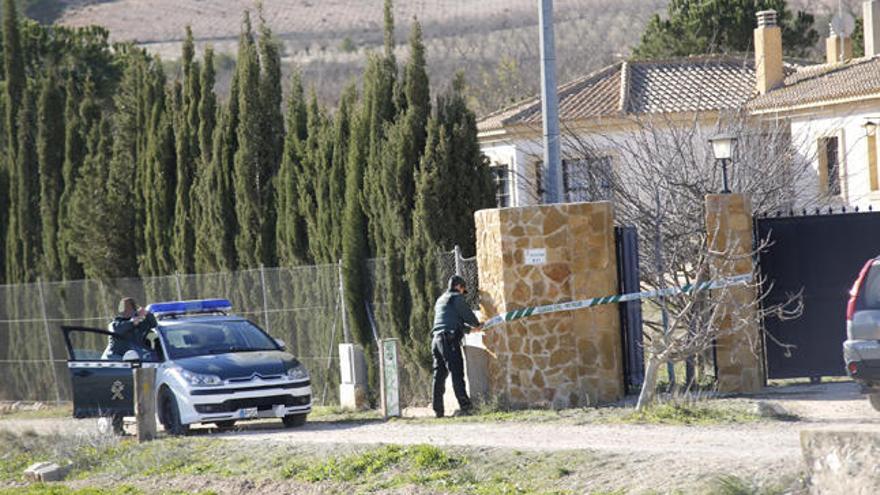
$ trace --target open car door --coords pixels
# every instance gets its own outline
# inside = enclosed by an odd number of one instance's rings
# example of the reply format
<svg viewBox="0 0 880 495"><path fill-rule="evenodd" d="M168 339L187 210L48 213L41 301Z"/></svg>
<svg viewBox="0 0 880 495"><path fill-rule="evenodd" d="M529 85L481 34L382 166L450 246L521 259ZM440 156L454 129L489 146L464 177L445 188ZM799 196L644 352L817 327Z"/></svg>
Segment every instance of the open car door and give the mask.
<svg viewBox="0 0 880 495"><path fill-rule="evenodd" d="M103 357L111 333L105 330L91 328L62 326L68 353L68 366L71 379L73 395L74 417L79 418L110 416L134 416L132 365L117 356Z"/></svg>

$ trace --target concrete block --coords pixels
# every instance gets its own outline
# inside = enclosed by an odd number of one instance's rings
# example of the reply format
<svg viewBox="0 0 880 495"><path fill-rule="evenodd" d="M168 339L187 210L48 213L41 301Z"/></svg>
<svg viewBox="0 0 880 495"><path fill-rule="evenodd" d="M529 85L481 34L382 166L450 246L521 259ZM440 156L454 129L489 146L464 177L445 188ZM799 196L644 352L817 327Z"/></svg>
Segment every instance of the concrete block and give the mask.
<svg viewBox="0 0 880 495"><path fill-rule="evenodd" d="M364 385L348 383L342 383L340 386L340 405L342 409L357 410L362 410L367 409L369 405L367 399L367 389Z"/></svg>
<svg viewBox="0 0 880 495"><path fill-rule="evenodd" d="M880 455L880 431L801 431L802 451L810 484L810 493L826 495L871 495L880 493L880 466L876 463Z"/></svg>
<svg viewBox="0 0 880 495"><path fill-rule="evenodd" d="M70 466L59 466L58 464L50 462L39 462L28 467L24 472L24 477L28 480L34 482L50 482L63 480L70 470Z"/></svg>

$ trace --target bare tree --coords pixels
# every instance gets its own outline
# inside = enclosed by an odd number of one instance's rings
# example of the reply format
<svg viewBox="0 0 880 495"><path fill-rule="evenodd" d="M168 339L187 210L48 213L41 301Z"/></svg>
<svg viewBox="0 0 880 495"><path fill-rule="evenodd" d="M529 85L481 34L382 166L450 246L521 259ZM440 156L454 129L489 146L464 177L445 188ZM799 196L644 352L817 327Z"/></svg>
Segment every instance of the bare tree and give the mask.
<svg viewBox="0 0 880 495"><path fill-rule="evenodd" d="M614 131L585 133L568 127L563 130L563 178L566 201L612 201L618 222L637 227L640 243L641 285L644 290L685 287L705 281L712 275L709 259L716 265L729 255L724 247L711 253L706 248L705 196L721 190L721 170L713 159L708 139L721 132L738 136L737 152L729 172L731 189L751 196L753 212L785 211L834 203L837 199L823 195L805 143L793 142L788 123L758 121L743 111L718 115L696 114L687 119L663 114L632 118ZM716 324L723 316L717 303L731 291L723 288L711 292L659 298L646 303L654 306L661 317L645 320L645 337L648 361L643 397L648 403L653 395L659 363L685 360L703 354L720 335L743 330L741 325L722 327ZM760 297L741 308L753 318L773 317L790 318L800 314L799 296L794 294L782 306L766 307ZM520 172L519 183L530 183L526 188L539 188L540 174ZM769 246L769 239L762 239L744 251L751 257ZM764 282L756 272L752 284L758 286ZM770 289L765 285L760 293L766 295ZM670 380L675 380L670 363Z"/></svg>

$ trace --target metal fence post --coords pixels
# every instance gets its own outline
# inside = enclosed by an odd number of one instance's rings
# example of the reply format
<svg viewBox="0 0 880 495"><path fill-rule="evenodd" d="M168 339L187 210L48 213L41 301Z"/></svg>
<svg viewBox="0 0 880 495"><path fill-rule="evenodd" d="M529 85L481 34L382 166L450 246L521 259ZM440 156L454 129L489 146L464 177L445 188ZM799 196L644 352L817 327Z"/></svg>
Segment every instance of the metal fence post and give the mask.
<svg viewBox="0 0 880 495"><path fill-rule="evenodd" d="M265 276L265 268L263 264L260 264L260 273L262 293L263 306L264 314L264 320L265 332L270 333L269 315L267 299L267 294Z"/></svg>
<svg viewBox="0 0 880 495"><path fill-rule="evenodd" d="M42 278L39 278L37 282L45 334L49 356L51 364L52 374L55 384L56 403L60 403L60 388L57 373L53 347L50 335L50 331L47 314L45 299L44 295Z"/></svg>
<svg viewBox="0 0 880 495"><path fill-rule="evenodd" d="M454 259L455 275L462 276L461 261L462 257L461 254L461 250L460 246L456 244L453 250Z"/></svg>
<svg viewBox="0 0 880 495"><path fill-rule="evenodd" d="M180 274L177 272L175 272L174 277L176 285L177 295L178 300L183 300L182 294L182 290L180 280Z"/></svg>
<svg viewBox="0 0 880 495"><path fill-rule="evenodd" d="M340 304L338 306L341 310L342 323L343 327L344 341L346 343L352 343L352 342L346 308L344 289L342 261L340 259L337 264L338 268L338 288Z"/></svg>

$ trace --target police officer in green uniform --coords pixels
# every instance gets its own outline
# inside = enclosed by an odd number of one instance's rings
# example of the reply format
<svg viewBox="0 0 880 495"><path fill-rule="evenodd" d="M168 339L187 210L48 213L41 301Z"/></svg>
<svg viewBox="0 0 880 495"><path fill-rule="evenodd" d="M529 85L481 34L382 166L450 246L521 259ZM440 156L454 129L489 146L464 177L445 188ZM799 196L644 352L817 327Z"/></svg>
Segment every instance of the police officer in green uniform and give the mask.
<svg viewBox="0 0 880 495"><path fill-rule="evenodd" d="M434 309L435 313L432 344L433 364L433 408L438 418L444 416L443 397L445 390L445 381L448 374L452 375L453 389L463 415L471 412L472 405L465 388L464 377L464 368L461 345L464 334L472 330L478 330L481 324L466 302L464 296L467 292L466 283L462 277L456 275L450 278L447 291L437 299Z"/></svg>
<svg viewBox="0 0 880 495"><path fill-rule="evenodd" d="M145 338L149 330L157 326L157 321L154 315L137 306L134 298L126 297L119 302L118 313L107 329L112 333L108 338L108 345L103 354L102 359L116 360L122 358L128 350L136 350L142 359L147 351L145 347Z"/></svg>

